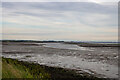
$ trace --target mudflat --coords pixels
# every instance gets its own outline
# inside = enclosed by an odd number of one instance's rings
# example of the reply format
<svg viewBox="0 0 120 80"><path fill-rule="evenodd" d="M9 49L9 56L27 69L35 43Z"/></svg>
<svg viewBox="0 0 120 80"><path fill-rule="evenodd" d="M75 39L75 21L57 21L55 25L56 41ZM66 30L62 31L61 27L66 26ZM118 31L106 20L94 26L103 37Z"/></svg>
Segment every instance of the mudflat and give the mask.
<svg viewBox="0 0 120 80"><path fill-rule="evenodd" d="M59 67L64 68L73 69L77 71L77 73L82 74L80 73L86 72L97 77L104 78L117 78L118 76L118 47L110 46L99 46L101 47L90 46L90 43L88 47L82 46L80 45L82 44L64 43L47 43L41 42L43 43L35 42L3 42L3 50L2 48L3 53L2 56L9 58L19 59L17 60L32 62L37 63L41 65L44 65L54 67ZM97 45L96 43L95 45ZM86 46L86 43L85 44Z"/></svg>

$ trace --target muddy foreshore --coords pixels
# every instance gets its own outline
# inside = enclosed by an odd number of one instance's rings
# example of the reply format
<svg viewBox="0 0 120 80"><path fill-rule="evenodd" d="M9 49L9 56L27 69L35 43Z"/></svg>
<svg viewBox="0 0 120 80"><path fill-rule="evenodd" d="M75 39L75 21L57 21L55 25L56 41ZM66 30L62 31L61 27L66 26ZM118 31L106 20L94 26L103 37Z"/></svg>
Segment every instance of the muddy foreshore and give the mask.
<svg viewBox="0 0 120 80"><path fill-rule="evenodd" d="M106 78L117 78L118 74L117 69L118 71L117 65L118 67L118 48L116 47L110 47L112 46L106 47L83 47L83 46L79 48L78 46L75 46L79 44L72 44L66 45L66 43L53 43L51 44L47 43L29 42L3 42L2 44L3 50L2 48L3 54L2 56L9 58L18 59L18 60L32 62L37 63L41 65L43 65L55 67L59 67L63 68L74 69L78 71L78 73L81 73L86 72L97 77Z"/></svg>

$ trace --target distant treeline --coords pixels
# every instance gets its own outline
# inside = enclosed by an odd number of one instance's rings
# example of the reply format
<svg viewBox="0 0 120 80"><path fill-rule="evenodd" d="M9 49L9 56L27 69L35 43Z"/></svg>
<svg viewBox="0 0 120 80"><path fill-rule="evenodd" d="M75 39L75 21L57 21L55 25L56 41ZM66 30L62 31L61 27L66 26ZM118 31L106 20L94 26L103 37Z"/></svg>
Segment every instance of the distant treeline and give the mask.
<svg viewBox="0 0 120 80"><path fill-rule="evenodd" d="M49 40L38 41L36 40L0 40L2 42L63 42L76 43L120 43L120 42L116 42L108 41L109 42L105 41L61 41Z"/></svg>
<svg viewBox="0 0 120 80"><path fill-rule="evenodd" d="M53 40L47 41L41 41L29 40L0 40L2 42L38 42L42 43L47 42L65 42L63 41L51 41Z"/></svg>

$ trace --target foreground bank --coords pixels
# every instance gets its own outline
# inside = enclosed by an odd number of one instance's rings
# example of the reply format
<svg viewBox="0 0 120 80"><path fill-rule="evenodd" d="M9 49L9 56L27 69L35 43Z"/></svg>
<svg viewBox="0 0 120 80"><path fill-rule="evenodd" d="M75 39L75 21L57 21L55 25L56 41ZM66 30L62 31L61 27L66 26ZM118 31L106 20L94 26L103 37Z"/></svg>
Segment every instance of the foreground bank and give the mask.
<svg viewBox="0 0 120 80"><path fill-rule="evenodd" d="M39 78L41 80L55 80L66 79L70 80L71 79L78 80L82 79L93 80L106 80L104 79L97 78L91 75L91 76L87 74L81 75L76 73L76 71L74 70L65 69L56 67L50 67L37 64L33 63L26 62L15 60L17 59L3 58L2 59L2 75L3 79L10 78Z"/></svg>

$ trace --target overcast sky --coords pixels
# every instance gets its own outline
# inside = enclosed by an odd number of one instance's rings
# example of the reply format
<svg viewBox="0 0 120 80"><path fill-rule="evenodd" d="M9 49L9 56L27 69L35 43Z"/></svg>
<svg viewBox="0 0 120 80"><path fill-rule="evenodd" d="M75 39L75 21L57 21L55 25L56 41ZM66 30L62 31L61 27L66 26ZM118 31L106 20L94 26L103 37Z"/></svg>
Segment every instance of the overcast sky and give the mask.
<svg viewBox="0 0 120 80"><path fill-rule="evenodd" d="M27 40L62 40L89 41L117 41L118 37L117 15L118 15L117 3L109 2L107 2L103 3L98 1L98 2L94 0L91 0L91 2L4 2L2 3L3 15L3 39L8 39Z"/></svg>

